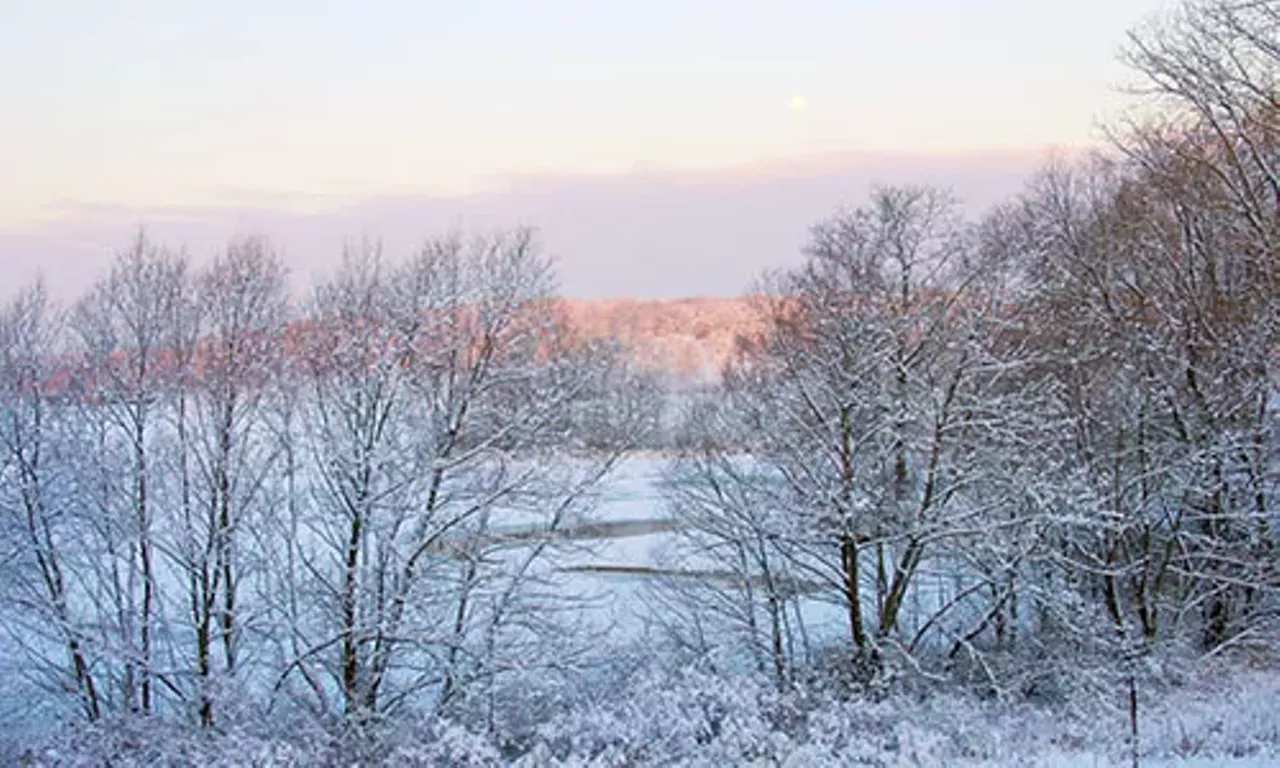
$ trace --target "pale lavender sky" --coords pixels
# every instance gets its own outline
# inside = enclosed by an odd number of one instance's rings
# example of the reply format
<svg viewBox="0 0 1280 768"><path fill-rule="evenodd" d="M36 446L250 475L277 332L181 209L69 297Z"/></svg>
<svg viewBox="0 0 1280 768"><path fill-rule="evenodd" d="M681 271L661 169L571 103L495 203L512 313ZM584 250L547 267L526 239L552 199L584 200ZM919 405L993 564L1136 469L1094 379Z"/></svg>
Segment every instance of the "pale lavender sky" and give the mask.
<svg viewBox="0 0 1280 768"><path fill-rule="evenodd" d="M344 236L383 235L394 249L452 225L539 225L548 249L558 254L565 291L581 295L670 295L738 292L760 267L792 260L808 223L861 196L871 180L945 182L979 206L1014 191L1050 146L1081 147L1097 139L1096 125L1123 107L1116 89L1128 77L1114 57L1126 31L1168 4L1157 0L874 0L558 2L247 0L0 0L0 176L0 294L42 271L58 293L73 293L101 270L140 221L203 257L225 236L253 231L275 236L303 281L333 262Z"/></svg>

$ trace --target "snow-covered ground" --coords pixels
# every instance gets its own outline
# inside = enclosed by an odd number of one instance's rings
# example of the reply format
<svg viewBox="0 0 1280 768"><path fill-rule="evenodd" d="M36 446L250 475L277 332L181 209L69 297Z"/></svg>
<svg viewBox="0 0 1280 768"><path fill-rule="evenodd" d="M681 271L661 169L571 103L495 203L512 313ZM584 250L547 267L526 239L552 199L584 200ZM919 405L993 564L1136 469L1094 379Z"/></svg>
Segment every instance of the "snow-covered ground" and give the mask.
<svg viewBox="0 0 1280 768"><path fill-rule="evenodd" d="M1027 703L983 701L960 694L850 701L777 693L766 679L684 670L661 670L651 663L612 695L556 712L514 751L503 735L476 734L449 723L430 721L385 736L394 747L378 754L380 763L410 765L495 765L513 761L523 766L704 765L844 766L849 765L1063 766L1068 768L1130 765L1122 691L1111 701L1074 702L1071 713ZM589 523L616 524L607 537L570 540L547 565L548 575L564 594L588 597L588 621L607 630L606 639L625 654L654 618L647 592L657 573L671 565L667 553L676 538L660 490L663 458L650 456L629 459L609 480ZM5 731L3 724L33 720L18 689L0 680L8 695L0 699L0 763L45 765L165 765L315 765L350 761L323 731L263 726L230 733L206 734L172 723L114 722L107 726L41 735ZM1223 666L1169 689L1144 691L1140 749L1142 766L1235 766L1239 768L1280 765L1280 671ZM839 610L815 600L804 603L805 620L814 636L843 631Z"/></svg>
<svg viewBox="0 0 1280 768"><path fill-rule="evenodd" d="M229 733L203 732L163 723L124 722L62 733L37 745L20 746L0 740L0 760L7 764L95 766L210 765L300 766L352 764L470 766L639 766L643 765L832 767L841 766L955 766L989 768L999 766L1116 767L1132 765L1124 714L1099 702L1093 718L1071 717L1030 705L986 702L962 695L841 701L782 696L754 677L735 680L691 671L645 674L633 679L625 692L553 716L520 741L518 752L502 734L486 735L432 719L397 726L377 735L384 745L374 760L340 747L314 725L288 730L266 727ZM1151 768L1257 768L1280 765L1280 673L1238 670L1209 673L1144 706L1139 764Z"/></svg>

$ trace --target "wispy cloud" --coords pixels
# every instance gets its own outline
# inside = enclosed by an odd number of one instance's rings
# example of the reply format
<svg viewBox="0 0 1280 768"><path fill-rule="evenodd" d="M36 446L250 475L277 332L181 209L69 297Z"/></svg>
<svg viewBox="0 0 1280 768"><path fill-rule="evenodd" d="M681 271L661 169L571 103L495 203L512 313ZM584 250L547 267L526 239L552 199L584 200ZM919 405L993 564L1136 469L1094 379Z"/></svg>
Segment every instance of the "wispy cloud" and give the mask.
<svg viewBox="0 0 1280 768"><path fill-rule="evenodd" d="M206 259L232 236L266 234L282 249L300 290L337 263L345 239L375 236L392 252L408 251L423 237L455 228L496 228L521 224L539 227L544 245L557 259L563 289L568 295L661 297L736 294L763 269L795 262L811 223L840 206L859 203L873 183L926 183L950 186L975 213L1016 192L1030 173L1050 156L1046 150L954 154L848 154L813 156L717 170L679 171L654 170L614 175L544 174L515 177L492 191L453 198L410 193L359 198L227 188L224 205L140 207L67 201L58 204L47 219L0 235L0 264L4 264L3 287L12 288L42 272L56 294L69 298L81 291L107 267L115 250L125 245L138 227L145 226L153 237L184 247L196 260Z"/></svg>

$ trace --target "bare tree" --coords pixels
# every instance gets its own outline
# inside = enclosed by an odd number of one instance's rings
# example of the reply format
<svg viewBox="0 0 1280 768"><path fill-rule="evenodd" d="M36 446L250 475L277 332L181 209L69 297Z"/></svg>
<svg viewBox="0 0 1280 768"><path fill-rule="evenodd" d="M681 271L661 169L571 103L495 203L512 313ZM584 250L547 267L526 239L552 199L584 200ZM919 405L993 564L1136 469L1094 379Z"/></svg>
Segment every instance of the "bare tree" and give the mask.
<svg viewBox="0 0 1280 768"><path fill-rule="evenodd" d="M185 258L153 243L140 233L132 247L119 255L111 271L77 306L74 323L84 349L84 395L94 401L93 416L103 419L104 438L124 441L128 455L127 488L120 488L119 508L127 511L127 516L116 521L121 538L111 544L124 548L109 554L125 571L113 587L122 590L119 616L124 671L119 683L129 710L150 714L155 700L153 667L159 596L154 532L156 524L154 444L161 422L160 413L173 370L172 351L165 346L180 306L187 274Z"/></svg>
<svg viewBox="0 0 1280 768"><path fill-rule="evenodd" d="M1273 254L1277 245L1277 209L1280 205L1280 157L1275 149L1280 136L1280 17L1280 8L1266 0L1187 0L1175 11L1130 34L1125 60L1145 81L1140 89L1160 111L1128 126L1129 130L1116 136L1117 144L1140 164L1172 155L1187 169L1210 177L1250 235Z"/></svg>
<svg viewBox="0 0 1280 768"><path fill-rule="evenodd" d="M212 674L215 642L221 646L221 676L225 682L236 675L244 621L240 597L242 581L252 566L242 547L254 529L255 518L266 514L262 504L273 478L276 447L265 428L263 404L270 392L274 358L287 353L281 349L287 305L283 268L265 241L251 238L233 243L196 277L188 302L190 322L177 326L173 346L181 375L175 407L181 516L172 527L174 540L170 548L185 582L194 642L199 717L206 726L213 724Z"/></svg>
<svg viewBox="0 0 1280 768"><path fill-rule="evenodd" d="M66 345L59 311L52 305L42 283L21 291L0 313L0 468L0 504L7 550L14 560L5 564L4 613L20 627L21 640L31 655L29 665L33 674L48 675L53 690L75 695L85 716L94 721L104 713L93 665L92 636L86 631L76 570L80 554L74 546L79 519L75 505L75 482L66 459L75 444L66 439L70 422L68 409L61 401L67 394Z"/></svg>
<svg viewBox="0 0 1280 768"><path fill-rule="evenodd" d="M618 457L617 447L594 460L565 461L566 416L578 411L585 417L614 382L605 356L571 342L554 304L549 268L527 230L467 240L455 236L432 241L402 266L388 265L374 246L349 253L339 274L319 288L309 314L307 361L312 414L316 513L309 520L314 543L302 557L317 588L327 596L329 629L311 640L291 668L314 664L332 647L328 671L341 691L344 713L356 723L434 692L443 705L473 681L493 681L499 652L524 646L502 629L529 619L528 608L512 613L554 531L579 516L593 486ZM498 535L504 525L537 525L540 542Z"/></svg>
<svg viewBox="0 0 1280 768"><path fill-rule="evenodd" d="M766 551L785 558L793 577L764 579L762 595L771 624L775 659L782 659L787 611L778 609L779 598L804 588L837 599L845 612L853 654L862 675L878 675L886 651L896 649L914 658L932 635L952 638L952 657L986 630L1000 635L1013 600L1015 555L1005 552L1001 568L972 556L972 543L1024 524L1018 473L1009 471L1011 451L1023 451L1038 422L1032 417L1035 392L1017 385L1021 347L1004 339L1008 322L999 303L1005 289L996 259L982 260L973 234L957 220L949 195L929 188L877 189L868 205L816 226L808 261L797 271L776 277L763 307L769 322L765 337L748 343L724 374L725 416L736 423L731 443L697 436L703 447L677 461L677 505L695 531L728 545L726 552L750 552L761 574ZM919 574L928 567L965 581L949 593L919 593ZM907 612L909 598L923 607Z"/></svg>
<svg viewBox="0 0 1280 768"><path fill-rule="evenodd" d="M728 637L738 637L760 672L770 672L779 686L785 689L808 654L800 596L816 587L803 581L791 561L797 555L795 529L778 510L786 507L785 493L779 494L780 477L751 454L753 424L744 424L743 416L756 408L758 391L735 378L736 385L714 390L691 405L677 439L678 455L668 472L667 494L674 516L682 523L670 577L658 582L658 618L679 645L705 657Z"/></svg>

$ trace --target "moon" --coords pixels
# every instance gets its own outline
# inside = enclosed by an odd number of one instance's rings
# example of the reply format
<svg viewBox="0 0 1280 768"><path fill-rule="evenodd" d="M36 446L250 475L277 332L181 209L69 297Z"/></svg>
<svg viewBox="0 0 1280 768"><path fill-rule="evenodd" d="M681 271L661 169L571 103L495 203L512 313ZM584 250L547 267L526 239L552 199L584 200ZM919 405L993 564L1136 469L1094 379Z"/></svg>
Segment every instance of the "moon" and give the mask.
<svg viewBox="0 0 1280 768"><path fill-rule="evenodd" d="M804 96L800 95L794 95L790 101L790 107L793 112L798 113L803 113L808 108L808 103Z"/></svg>

